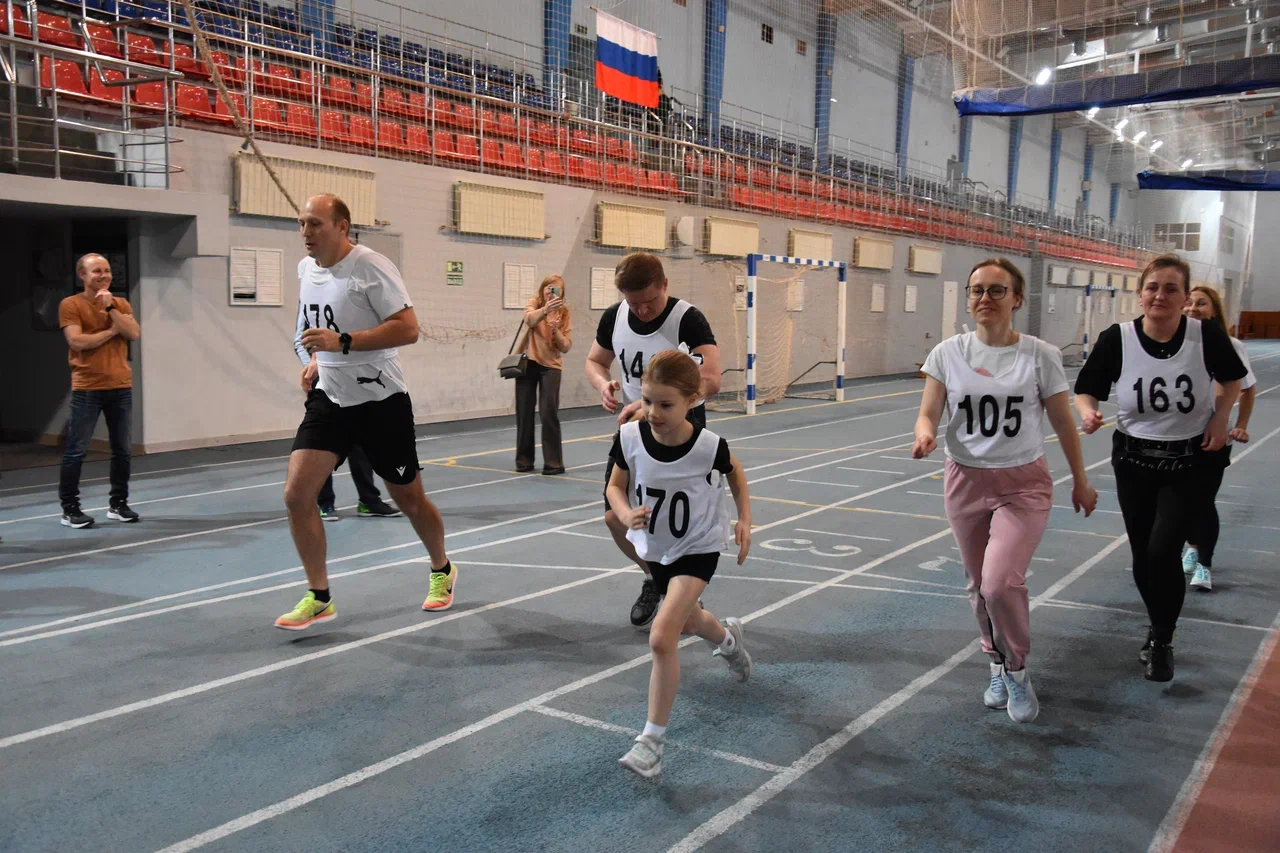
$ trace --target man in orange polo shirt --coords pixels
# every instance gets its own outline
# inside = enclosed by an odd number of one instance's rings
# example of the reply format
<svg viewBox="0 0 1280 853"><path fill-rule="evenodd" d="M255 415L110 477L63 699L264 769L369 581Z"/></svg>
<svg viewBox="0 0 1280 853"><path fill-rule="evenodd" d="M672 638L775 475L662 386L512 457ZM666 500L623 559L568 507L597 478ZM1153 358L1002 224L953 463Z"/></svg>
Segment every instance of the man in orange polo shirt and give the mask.
<svg viewBox="0 0 1280 853"><path fill-rule="evenodd" d="M80 511L79 482L83 460L100 413L105 414L111 450L109 518L123 522L136 522L140 518L127 504L131 457L132 373L128 360L127 342L139 340L140 329L127 300L110 294L112 275L109 262L99 254L86 254L77 261L76 271L84 286L83 291L60 302L59 323L70 348L69 360L72 370L71 411L60 474L59 495L63 511L61 525L79 529L93 525L94 519Z"/></svg>

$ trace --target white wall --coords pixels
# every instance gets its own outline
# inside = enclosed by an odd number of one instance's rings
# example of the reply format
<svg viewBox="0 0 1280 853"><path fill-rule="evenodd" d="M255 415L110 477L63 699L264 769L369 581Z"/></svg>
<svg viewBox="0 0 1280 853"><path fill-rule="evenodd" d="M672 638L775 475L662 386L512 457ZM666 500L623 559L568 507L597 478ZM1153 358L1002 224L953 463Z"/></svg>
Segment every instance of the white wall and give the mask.
<svg viewBox="0 0 1280 853"><path fill-rule="evenodd" d="M1023 122L1022 140L1020 149L1017 193L1022 203L1042 207L1047 200L1053 115L1026 117Z"/></svg>
<svg viewBox="0 0 1280 853"><path fill-rule="evenodd" d="M814 122L814 98L817 48L815 33L785 28L785 23L763 13L749 15L738 11L731 4L727 16L723 100L741 106L748 116L757 112L792 125L788 132L796 133L796 126L812 129ZM773 44L768 44L761 39L762 22L774 26ZM797 54L797 37L807 42L806 56Z"/></svg>
<svg viewBox="0 0 1280 853"><path fill-rule="evenodd" d="M1080 129L1067 129L1062 132L1062 149L1059 164L1059 177L1057 197L1057 207L1068 215L1074 215L1076 205L1081 196L1081 183L1083 179L1084 131Z"/></svg>
<svg viewBox="0 0 1280 853"><path fill-rule="evenodd" d="M401 27L446 40L484 47L520 59L534 66L541 65L543 58L543 34L544 4L539 0L473 0L464 3L439 3L414 0L400 4L371 0L336 0L335 18L342 20L344 11L382 22L390 26L377 25L380 32L393 34Z"/></svg>
<svg viewBox="0 0 1280 853"><path fill-rule="evenodd" d="M942 56L936 55L916 59L908 150L911 168L928 172L945 178L948 158L959 156L959 116L951 96L952 86L952 68L949 60Z"/></svg>
<svg viewBox="0 0 1280 853"><path fill-rule="evenodd" d="M970 153L968 176L971 181L986 183L989 192L1007 192L1008 140L1008 118L979 117L973 119L971 130Z"/></svg>
<svg viewBox="0 0 1280 853"><path fill-rule="evenodd" d="M832 95L838 102L831 105L831 133L834 138L833 147L836 152L850 151L874 154L873 158L893 163L897 101L897 46L877 38L869 23L855 16L846 16L839 19L832 73Z"/></svg>

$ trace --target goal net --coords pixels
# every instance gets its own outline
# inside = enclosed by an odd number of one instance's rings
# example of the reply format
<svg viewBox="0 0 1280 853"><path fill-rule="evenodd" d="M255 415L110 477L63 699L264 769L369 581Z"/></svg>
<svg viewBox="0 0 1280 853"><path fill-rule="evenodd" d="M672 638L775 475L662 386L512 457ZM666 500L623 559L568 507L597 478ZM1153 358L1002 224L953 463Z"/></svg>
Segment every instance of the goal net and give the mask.
<svg viewBox="0 0 1280 853"><path fill-rule="evenodd" d="M754 414L758 405L776 403L787 398L843 400L845 321L844 263L754 254L743 261L722 261L711 277L715 291L711 303L724 369L721 393L707 403L712 410ZM725 332L732 327L732 341Z"/></svg>

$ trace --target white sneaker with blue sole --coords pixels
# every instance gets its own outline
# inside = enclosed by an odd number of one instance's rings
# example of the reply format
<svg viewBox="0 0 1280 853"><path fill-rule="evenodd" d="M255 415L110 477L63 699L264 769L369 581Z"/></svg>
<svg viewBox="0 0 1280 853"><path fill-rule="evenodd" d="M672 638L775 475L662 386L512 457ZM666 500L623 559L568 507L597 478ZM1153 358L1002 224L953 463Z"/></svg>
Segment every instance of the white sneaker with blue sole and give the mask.
<svg viewBox="0 0 1280 853"><path fill-rule="evenodd" d="M986 707L993 709L1002 710L1008 706L1009 694L1004 681L1004 668L1002 663L990 663L990 683L984 694L983 700Z"/></svg>

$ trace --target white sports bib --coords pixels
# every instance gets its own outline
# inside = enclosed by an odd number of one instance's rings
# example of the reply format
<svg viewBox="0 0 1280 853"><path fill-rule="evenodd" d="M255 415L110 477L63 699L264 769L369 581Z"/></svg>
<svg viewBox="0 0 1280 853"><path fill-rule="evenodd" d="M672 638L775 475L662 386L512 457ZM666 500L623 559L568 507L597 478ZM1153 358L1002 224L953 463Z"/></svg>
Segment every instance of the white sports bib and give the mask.
<svg viewBox="0 0 1280 853"><path fill-rule="evenodd" d="M659 328L649 335L638 335L630 326L628 305L625 301L619 303L613 329L612 346L622 370L622 391L624 403L632 403L641 400L641 380L649 359L658 353L680 348L679 331L682 318L693 305L685 300L675 299L675 305ZM701 399L693 404L693 409L704 403Z"/></svg>
<svg viewBox="0 0 1280 853"><path fill-rule="evenodd" d="M947 379L948 407L950 416L945 435L945 449L947 456L962 465L980 468L1011 468L1033 463L1045 454L1042 428L1044 409L1036 374L1037 358L1034 338L1022 334L1016 346L1016 354L1012 365L998 376L986 376L977 372L963 357L962 336L952 337L941 344Z"/></svg>
<svg viewBox="0 0 1280 853"><path fill-rule="evenodd" d="M1188 317L1185 336L1179 351L1169 359L1157 359L1148 354L1141 344L1133 320L1120 325L1123 350L1122 372L1117 384L1118 426L1123 433L1138 438L1163 441L1176 441L1202 435L1213 413L1213 393L1212 382L1204 363L1201 321Z"/></svg>
<svg viewBox="0 0 1280 853"><path fill-rule="evenodd" d="M724 476L713 468L720 440L718 435L703 428L691 449L680 459L669 463L656 460L646 452L638 421L623 426L620 432L620 445L630 473L630 504L634 507L645 505L651 509L648 527L641 530L628 530L627 537L642 559L667 565L688 554L718 553L726 546L729 518L725 502Z"/></svg>

